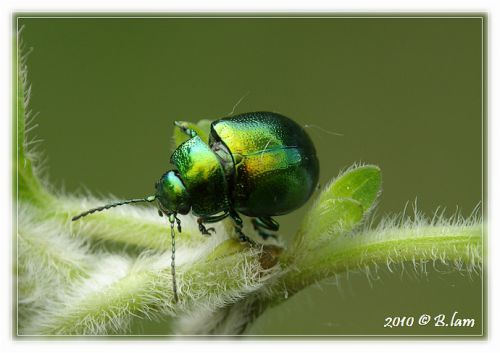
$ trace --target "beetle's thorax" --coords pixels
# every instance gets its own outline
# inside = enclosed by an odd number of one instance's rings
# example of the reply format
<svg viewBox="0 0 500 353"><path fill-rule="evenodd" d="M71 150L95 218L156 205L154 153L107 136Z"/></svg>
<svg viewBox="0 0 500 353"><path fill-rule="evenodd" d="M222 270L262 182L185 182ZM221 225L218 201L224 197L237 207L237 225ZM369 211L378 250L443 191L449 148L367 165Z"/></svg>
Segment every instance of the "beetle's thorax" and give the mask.
<svg viewBox="0 0 500 353"><path fill-rule="evenodd" d="M224 168L218 156L198 135L181 144L173 153L171 158L171 162L175 167L179 177L184 185L189 197L191 209L194 215L204 217L202 216L212 215L229 209L228 184Z"/></svg>

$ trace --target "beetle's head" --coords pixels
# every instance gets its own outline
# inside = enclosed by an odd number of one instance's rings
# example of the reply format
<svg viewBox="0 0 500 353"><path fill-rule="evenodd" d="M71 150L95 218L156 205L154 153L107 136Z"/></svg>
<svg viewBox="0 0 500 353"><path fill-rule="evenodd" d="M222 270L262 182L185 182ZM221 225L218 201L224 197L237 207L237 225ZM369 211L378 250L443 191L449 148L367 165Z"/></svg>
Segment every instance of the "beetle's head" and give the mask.
<svg viewBox="0 0 500 353"><path fill-rule="evenodd" d="M167 215L169 215L173 213L186 214L190 211L191 206L189 196L182 180L176 171L172 170L164 174L156 184L156 199L158 200L160 211Z"/></svg>

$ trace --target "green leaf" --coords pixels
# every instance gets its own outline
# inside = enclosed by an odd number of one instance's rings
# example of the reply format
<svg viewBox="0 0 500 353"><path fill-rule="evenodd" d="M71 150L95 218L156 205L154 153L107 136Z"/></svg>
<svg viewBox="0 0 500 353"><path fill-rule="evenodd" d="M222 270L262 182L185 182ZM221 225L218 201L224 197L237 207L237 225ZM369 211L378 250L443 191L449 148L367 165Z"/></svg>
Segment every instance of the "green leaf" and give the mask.
<svg viewBox="0 0 500 353"><path fill-rule="evenodd" d="M307 233L307 237L311 240L319 238L327 234L331 236L349 232L362 220L364 214L372 205L380 191L381 180L380 169L376 166L368 165L349 170L334 180L324 189L319 197L317 202L308 213L302 224L301 230L297 238L297 242L301 242L304 233Z"/></svg>
<svg viewBox="0 0 500 353"><path fill-rule="evenodd" d="M332 241L342 234L349 233L362 221L363 217L372 206L380 191L381 177L380 169L373 165L366 165L349 170L335 179L323 190L316 203L307 214L296 237L289 253L293 254L297 248L305 247L313 249L321 245L320 239ZM288 260L285 254L284 261Z"/></svg>
<svg viewBox="0 0 500 353"><path fill-rule="evenodd" d="M211 120L203 119L197 123L193 123L184 121L180 121L180 123L184 124L190 129L194 130L202 140L206 143L208 143L208 139L210 130L210 126L212 122ZM175 148L176 148L182 143L190 138L178 128L176 127L174 130L173 136Z"/></svg>
<svg viewBox="0 0 500 353"><path fill-rule="evenodd" d="M310 229L310 236L318 237L326 233L327 234L343 232L349 232L360 222L363 217L363 207L358 201L351 199L329 199L318 205L316 213L314 229Z"/></svg>
<svg viewBox="0 0 500 353"><path fill-rule="evenodd" d="M362 206L365 212L371 208L381 189L381 172L379 166L367 165L349 171L342 175L331 184L330 188L323 193L320 198L320 202L326 198L350 198L359 202Z"/></svg>

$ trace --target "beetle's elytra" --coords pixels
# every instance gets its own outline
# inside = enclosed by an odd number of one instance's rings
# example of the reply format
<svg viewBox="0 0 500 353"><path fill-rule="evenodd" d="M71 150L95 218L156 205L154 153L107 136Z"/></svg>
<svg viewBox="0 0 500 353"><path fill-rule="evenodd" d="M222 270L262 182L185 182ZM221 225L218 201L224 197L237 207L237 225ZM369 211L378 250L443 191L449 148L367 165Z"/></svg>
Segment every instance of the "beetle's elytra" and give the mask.
<svg viewBox="0 0 500 353"><path fill-rule="evenodd" d="M313 143L303 128L292 120L280 114L269 112L252 112L216 120L211 125L208 144L184 124L178 122L174 124L190 137L173 152L170 161L175 168L163 174L156 184L156 194L140 199L132 199L92 209L74 217L75 220L92 213L128 203L157 201L160 215L166 214L171 224L173 245L174 241L174 224L181 230L181 224L177 215L191 212L198 217L199 230L203 234L209 235L211 230L203 224L217 222L229 216L233 219L236 231L241 241L250 241L242 232L243 223L239 214L253 217L253 225L260 235L265 238L269 235L268 231L277 231L280 225L271 217L288 213L302 206L309 198L317 185L319 174L319 164ZM174 257L176 252L174 245L172 249L172 272L175 277ZM176 283L173 277L174 296L177 301Z"/></svg>

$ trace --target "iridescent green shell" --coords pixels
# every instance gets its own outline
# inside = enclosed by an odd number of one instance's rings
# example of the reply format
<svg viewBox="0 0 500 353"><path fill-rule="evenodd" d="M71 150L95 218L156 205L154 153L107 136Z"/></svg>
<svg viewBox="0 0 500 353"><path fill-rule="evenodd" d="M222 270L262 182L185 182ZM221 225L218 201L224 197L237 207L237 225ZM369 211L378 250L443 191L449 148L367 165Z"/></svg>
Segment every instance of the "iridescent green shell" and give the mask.
<svg viewBox="0 0 500 353"><path fill-rule="evenodd" d="M233 208L237 211L249 216L269 216L286 214L301 206L309 199L317 184L319 176L319 164L313 143L302 127L290 119L277 113L265 112L243 114L218 120L211 124L210 145L220 141L228 150L234 164L234 175L229 181L230 198Z"/></svg>

